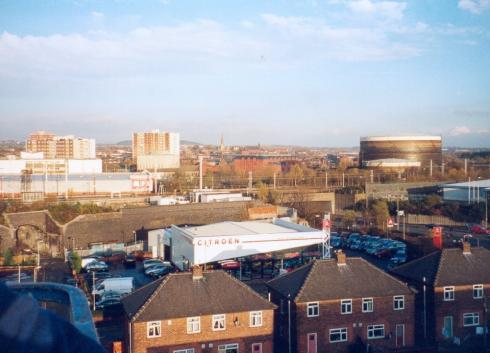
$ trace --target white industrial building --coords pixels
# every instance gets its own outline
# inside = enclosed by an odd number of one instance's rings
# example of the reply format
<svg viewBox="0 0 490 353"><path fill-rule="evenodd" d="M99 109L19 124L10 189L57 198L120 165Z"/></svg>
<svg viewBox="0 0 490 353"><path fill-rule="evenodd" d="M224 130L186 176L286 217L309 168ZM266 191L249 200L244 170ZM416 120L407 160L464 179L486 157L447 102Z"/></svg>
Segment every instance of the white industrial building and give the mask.
<svg viewBox="0 0 490 353"><path fill-rule="evenodd" d="M201 190L194 190L189 193L190 201L196 203L224 202L237 201L250 201L252 198L248 196L243 196L242 193L234 193L227 191L221 191L210 189L205 189Z"/></svg>
<svg viewBox="0 0 490 353"><path fill-rule="evenodd" d="M133 193L148 193L152 191L153 183L152 177L147 173L96 173L92 174L34 174L23 178L20 174L11 175L0 174L0 197L15 197L24 192L62 195L85 195L108 194L112 195L116 194Z"/></svg>
<svg viewBox="0 0 490 353"><path fill-rule="evenodd" d="M490 197L490 178L485 180L481 180L471 181L459 183L450 184L446 184L442 186L443 192L443 200L446 201L473 203L488 202L488 198Z"/></svg>
<svg viewBox="0 0 490 353"><path fill-rule="evenodd" d="M197 264L204 264L229 259L233 259L258 254L267 253L325 243L328 236L323 231L307 227L282 219L276 219L269 221L224 222L202 226L180 227L174 225L165 231L163 237L159 231L152 238L152 246L158 248L152 252L163 254L162 242L170 246L171 260L181 269Z"/></svg>
<svg viewBox="0 0 490 353"><path fill-rule="evenodd" d="M33 174L93 174L102 173L102 160L98 159L47 159L37 158L38 156L42 157L42 153L22 153L22 159L10 159L0 160L0 175L21 175L24 171L28 171Z"/></svg>

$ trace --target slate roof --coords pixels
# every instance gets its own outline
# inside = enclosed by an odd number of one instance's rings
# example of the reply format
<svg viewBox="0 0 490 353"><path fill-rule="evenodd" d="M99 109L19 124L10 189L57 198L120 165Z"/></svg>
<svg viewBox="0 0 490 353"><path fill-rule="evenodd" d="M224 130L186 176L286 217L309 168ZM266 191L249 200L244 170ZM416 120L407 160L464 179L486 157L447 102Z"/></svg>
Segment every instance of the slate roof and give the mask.
<svg viewBox="0 0 490 353"><path fill-rule="evenodd" d="M490 283L490 251L482 247L478 248L472 248L470 253L464 254L461 248L444 249L428 255L395 268L392 272L395 274L407 279L421 282L424 275L426 276L428 284L433 286L466 285Z"/></svg>
<svg viewBox="0 0 490 353"><path fill-rule="evenodd" d="M346 298L377 297L408 294L413 293L406 284L379 269L362 258L346 258L346 265L338 265L336 260L318 260L310 263L290 273L269 281L266 285L287 297L289 293L296 303L305 302L331 300Z"/></svg>
<svg viewBox="0 0 490 353"><path fill-rule="evenodd" d="M134 322L161 320L214 314L231 313L260 310L272 310L277 307L262 297L248 286L223 271L205 271L202 279L193 280L192 273L171 274L137 290L122 299L123 306L128 317Z"/></svg>

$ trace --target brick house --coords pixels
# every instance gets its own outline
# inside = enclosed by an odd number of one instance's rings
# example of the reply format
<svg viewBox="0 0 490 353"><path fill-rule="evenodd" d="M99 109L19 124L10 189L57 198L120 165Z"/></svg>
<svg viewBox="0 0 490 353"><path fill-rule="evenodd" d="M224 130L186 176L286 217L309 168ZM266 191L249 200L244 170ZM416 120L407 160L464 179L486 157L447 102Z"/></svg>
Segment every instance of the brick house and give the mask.
<svg viewBox="0 0 490 353"><path fill-rule="evenodd" d="M122 300L126 315L125 334L126 352L133 353L153 352L168 353L273 353L273 325L275 305L263 298L249 287L223 271L202 271L197 265L191 273L171 274L144 286Z"/></svg>
<svg viewBox="0 0 490 353"><path fill-rule="evenodd" d="M398 267L391 272L417 288L416 309L417 339L429 342L440 342L446 340L462 340L483 331L482 327L487 320L485 310L488 301L490 289L490 251L484 248L471 248L470 244L465 242L462 248L443 249Z"/></svg>
<svg viewBox="0 0 490 353"><path fill-rule="evenodd" d="M384 352L413 346L414 342L414 295L407 285L377 268L361 258L347 258L343 252L337 252L337 259L314 261L291 272L268 282L271 299L279 308L276 315L276 344L283 353L313 353L346 352L357 347L365 353L367 346L380 348Z"/></svg>

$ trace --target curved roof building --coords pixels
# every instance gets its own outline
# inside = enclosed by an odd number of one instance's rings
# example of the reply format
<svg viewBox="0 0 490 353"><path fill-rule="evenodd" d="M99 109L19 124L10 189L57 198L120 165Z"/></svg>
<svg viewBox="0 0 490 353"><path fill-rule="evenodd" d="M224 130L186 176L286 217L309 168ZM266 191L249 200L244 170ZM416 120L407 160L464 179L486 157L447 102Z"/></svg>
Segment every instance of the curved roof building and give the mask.
<svg viewBox="0 0 490 353"><path fill-rule="evenodd" d="M418 166L423 167L428 166L432 160L433 165L442 165L442 136L427 136L379 136L361 137L360 146L359 162L361 167L386 166L387 164L382 162L388 160L396 160L400 163L406 167Z"/></svg>

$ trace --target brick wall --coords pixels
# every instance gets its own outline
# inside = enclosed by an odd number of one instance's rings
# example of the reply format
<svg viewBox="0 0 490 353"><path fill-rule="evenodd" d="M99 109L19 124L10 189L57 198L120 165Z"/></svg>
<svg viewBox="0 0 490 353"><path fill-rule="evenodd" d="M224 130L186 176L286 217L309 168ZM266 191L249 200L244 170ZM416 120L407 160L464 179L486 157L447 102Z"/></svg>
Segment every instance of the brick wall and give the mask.
<svg viewBox="0 0 490 353"><path fill-rule="evenodd" d="M226 329L222 331L212 331L212 315L201 316L201 333L187 334L187 318L181 318L161 321L161 337L153 338L147 338L147 322L137 322L132 324L132 353L156 352L163 353L172 353L175 349L194 348L196 353L218 353L218 345L230 343L238 343L240 348L240 352L251 352L253 343L262 343L262 353L273 353L273 346L272 339L274 323L273 322L273 310L263 311L263 327L249 327L249 312L237 313L230 313L226 314ZM234 325L235 318L238 318L238 324Z"/></svg>
<svg viewBox="0 0 490 353"><path fill-rule="evenodd" d="M444 292L443 287L435 287L434 292L435 330L435 335L437 341L443 341L444 339L443 333L444 317L448 316L452 316L453 320L453 336L458 337L462 339L468 335L475 335L475 327L463 327L463 313L479 313L480 326L484 326L484 299L473 299L473 286L455 286L455 301L444 301ZM484 284L484 293L490 293L490 284Z"/></svg>

